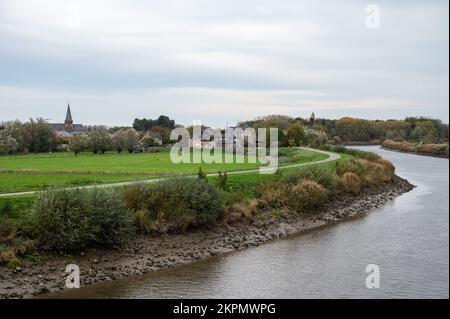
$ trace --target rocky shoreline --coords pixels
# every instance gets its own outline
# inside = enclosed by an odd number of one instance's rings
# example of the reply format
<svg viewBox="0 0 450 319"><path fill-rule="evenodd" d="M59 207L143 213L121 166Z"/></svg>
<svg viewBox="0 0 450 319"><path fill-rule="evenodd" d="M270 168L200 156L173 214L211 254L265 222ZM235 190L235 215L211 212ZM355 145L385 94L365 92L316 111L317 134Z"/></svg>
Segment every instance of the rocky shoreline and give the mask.
<svg viewBox="0 0 450 319"><path fill-rule="evenodd" d="M229 227L219 224L184 234L154 237L144 235L135 237L122 247L112 250L100 250L92 249L73 255L62 254L38 256L35 261L25 260L22 266L12 270L0 265L0 298L27 298L65 289L66 265L75 264L80 267L81 275L81 287L100 282L114 280L131 275L138 275L191 263L208 257L263 244L269 241L356 217L364 214L415 188L406 180L396 176L393 183L377 188L367 189L358 196L347 196L329 203L319 212L309 215L287 214L276 217L271 214L269 218L258 218L252 223L240 223Z"/></svg>

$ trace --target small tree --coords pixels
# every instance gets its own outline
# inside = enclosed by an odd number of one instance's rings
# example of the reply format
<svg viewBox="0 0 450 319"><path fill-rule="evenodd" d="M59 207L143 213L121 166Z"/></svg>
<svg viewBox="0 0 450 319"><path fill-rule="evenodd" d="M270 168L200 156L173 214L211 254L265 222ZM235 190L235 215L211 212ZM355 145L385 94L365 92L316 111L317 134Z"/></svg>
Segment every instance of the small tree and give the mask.
<svg viewBox="0 0 450 319"><path fill-rule="evenodd" d="M28 122L23 124L22 129L22 133L24 141L26 141L27 147L31 152L46 152L50 151L57 146L57 138L51 128L45 120L41 118L32 119Z"/></svg>
<svg viewBox="0 0 450 319"><path fill-rule="evenodd" d="M8 131L4 130L0 130L0 155L5 154L12 154L16 152L19 146L18 142L11 136L10 135Z"/></svg>
<svg viewBox="0 0 450 319"><path fill-rule="evenodd" d="M227 172L222 173L220 170L218 173L218 187L223 190L227 190L228 188L227 181L228 183L228 177Z"/></svg>
<svg viewBox="0 0 450 319"><path fill-rule="evenodd" d="M72 138L71 138L69 142L69 146L70 150L74 152L74 153L76 157L79 153L80 152L86 149L88 145L88 141L87 137L83 134L74 134Z"/></svg>
<svg viewBox="0 0 450 319"><path fill-rule="evenodd" d="M197 175L198 179L203 180L207 180L207 174L204 172L203 171L201 167L199 167L199 170Z"/></svg>
<svg viewBox="0 0 450 319"><path fill-rule="evenodd" d="M315 118L316 120L315 113L313 112L310 117L310 124L313 125L315 124Z"/></svg>
<svg viewBox="0 0 450 319"><path fill-rule="evenodd" d="M288 129L287 134L287 138L289 146L300 146L304 142L305 138L306 135L305 130L301 124L299 123L295 123Z"/></svg>
<svg viewBox="0 0 450 319"><path fill-rule="evenodd" d="M115 148L117 149L118 153L120 153L124 150L131 152L137 149L139 145L139 136L134 128L128 128L126 129L122 129L116 132L113 136L113 143Z"/></svg>
<svg viewBox="0 0 450 319"><path fill-rule="evenodd" d="M111 150L112 146L112 140L111 136L106 130L97 128L93 128L88 134L89 140L89 148L94 154L98 154L99 153L104 154L106 151Z"/></svg>

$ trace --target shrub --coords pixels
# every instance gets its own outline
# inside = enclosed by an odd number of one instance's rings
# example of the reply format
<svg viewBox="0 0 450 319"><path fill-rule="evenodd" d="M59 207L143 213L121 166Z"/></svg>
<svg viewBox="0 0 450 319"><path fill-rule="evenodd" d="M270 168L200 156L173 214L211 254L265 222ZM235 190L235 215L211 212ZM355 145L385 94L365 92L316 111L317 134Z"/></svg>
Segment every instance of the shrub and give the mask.
<svg viewBox="0 0 450 319"><path fill-rule="evenodd" d="M197 175L198 179L207 180L207 174L203 172L203 171L201 167L199 167L199 170Z"/></svg>
<svg viewBox="0 0 450 319"><path fill-rule="evenodd" d="M388 139L389 140L385 140L382 144L382 146L386 148L398 150L411 152L415 152L416 150L414 146L409 143L404 141L402 142L398 142Z"/></svg>
<svg viewBox="0 0 450 319"><path fill-rule="evenodd" d="M387 177L386 181L390 181L394 175L395 173L395 167L390 161L383 159L379 159L375 162L382 165L384 169L384 174L386 179Z"/></svg>
<svg viewBox="0 0 450 319"><path fill-rule="evenodd" d="M277 183L264 183L259 186L259 206L262 208L280 208L284 206L286 201L285 196L286 198L286 189L281 184Z"/></svg>
<svg viewBox="0 0 450 319"><path fill-rule="evenodd" d="M335 188L337 184L337 176L332 170L318 166L309 166L311 167L306 167L302 169L295 172L291 172L285 175L281 179L281 183L290 185L297 184L301 180L309 180L314 181L320 184L326 188L330 190Z"/></svg>
<svg viewBox="0 0 450 319"><path fill-rule="evenodd" d="M358 194L361 190L362 182L360 178L357 174L351 172L347 172L343 174L342 178L342 182L345 189L350 192L354 194Z"/></svg>
<svg viewBox="0 0 450 319"><path fill-rule="evenodd" d="M302 210L310 210L318 208L326 202L327 198L327 192L325 188L318 183L314 181L306 180L300 180L297 184L290 188L288 196L289 205L296 211L298 212Z"/></svg>
<svg viewBox="0 0 450 319"><path fill-rule="evenodd" d="M182 232L188 229L188 228L215 222L222 213L222 198L217 188L203 180L183 177L185 178L173 178L162 181L150 188L150 200L146 218L147 228L153 230L164 233L169 232Z"/></svg>
<svg viewBox="0 0 450 319"><path fill-rule="evenodd" d="M138 183L136 184L126 185L123 190L122 197L128 208L134 211L148 208L149 194L150 196L148 186L143 183Z"/></svg>
<svg viewBox="0 0 450 319"><path fill-rule="evenodd" d="M417 146L417 152L420 153L436 155L448 156L449 152L449 148L448 144L423 144Z"/></svg>
<svg viewBox="0 0 450 319"><path fill-rule="evenodd" d="M137 210L134 215L135 219L135 224L139 232L144 233L149 233L155 230L154 219L152 219L149 215L147 210L145 209L140 209L142 210Z"/></svg>
<svg viewBox="0 0 450 319"><path fill-rule="evenodd" d="M237 203L230 206L225 207L224 217L224 221L226 225L229 225L241 221L254 222L254 216L253 216L255 212L252 206L247 204L248 203Z"/></svg>
<svg viewBox="0 0 450 319"><path fill-rule="evenodd" d="M388 182L392 181L394 174L395 169L392 164L388 161L384 160L378 160L377 162L373 162L366 160L359 160L363 168L363 172L362 177L364 181L367 186L373 185L377 185Z"/></svg>
<svg viewBox="0 0 450 319"><path fill-rule="evenodd" d="M20 264L20 259L19 261L18 256L24 255L31 252L34 248L34 242L30 240L20 238L18 235L19 230L17 228L12 222L7 221L3 221L0 225L0 264L16 265Z"/></svg>
<svg viewBox="0 0 450 319"><path fill-rule="evenodd" d="M59 250L82 248L79 246L85 246L89 240L89 229L88 220L86 212L86 204L84 201L84 197L80 190L73 191L63 190L49 190L39 195L36 202L35 206L37 222L37 229L38 241L47 248L52 249L61 249Z"/></svg>
<svg viewBox="0 0 450 319"><path fill-rule="evenodd" d="M87 194L89 226L92 239L91 240L92 244L103 246L110 246L121 243L125 240L127 236L133 233L133 216L115 190L111 189L105 189L97 188L87 192Z"/></svg>
<svg viewBox="0 0 450 319"><path fill-rule="evenodd" d="M364 173L364 168L360 161L356 159L349 159L349 160L338 162L336 165L336 172L339 176L343 176L346 172L354 173L359 176L362 176L365 172Z"/></svg>
<svg viewBox="0 0 450 319"><path fill-rule="evenodd" d="M13 250L14 249L6 248L0 246L0 265L3 264L7 264L12 266L19 265L20 263L20 261Z"/></svg>
<svg viewBox="0 0 450 319"><path fill-rule="evenodd" d="M115 191L110 189L97 188L88 190L71 190L57 189L45 191L38 196L35 204L37 236L38 242L43 248L61 250L75 250L92 245L111 245L121 243L128 234L132 233L132 215Z"/></svg>
<svg viewBox="0 0 450 319"><path fill-rule="evenodd" d="M366 170L366 174L364 176L367 185L377 185L382 184L385 180L385 170L382 164L374 163L369 161L365 161L364 164L363 164Z"/></svg>
<svg viewBox="0 0 450 319"><path fill-rule="evenodd" d="M223 190L227 190L228 188L228 184L227 186L228 181L228 177L227 172L222 173L220 170L218 173L218 187Z"/></svg>
<svg viewBox="0 0 450 319"><path fill-rule="evenodd" d="M372 152L363 151L357 150L352 150L356 152L354 152L353 156L357 157L355 158L364 159L370 161L376 161L382 158L378 155Z"/></svg>
<svg viewBox="0 0 450 319"><path fill-rule="evenodd" d="M420 144L415 147L407 142L398 142L391 140L387 140L382 143L384 147L397 150L411 152L415 152L419 153L435 155L448 156L449 152L448 144L438 144L430 143Z"/></svg>

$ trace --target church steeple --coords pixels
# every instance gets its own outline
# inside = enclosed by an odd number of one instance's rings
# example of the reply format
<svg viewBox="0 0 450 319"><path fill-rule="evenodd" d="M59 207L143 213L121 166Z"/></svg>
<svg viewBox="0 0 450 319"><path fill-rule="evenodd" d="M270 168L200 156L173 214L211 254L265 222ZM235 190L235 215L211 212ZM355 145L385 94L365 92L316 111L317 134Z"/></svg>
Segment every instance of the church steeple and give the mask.
<svg viewBox="0 0 450 319"><path fill-rule="evenodd" d="M70 107L69 102L67 108L65 123L65 126L66 130L72 130L73 128L73 122Z"/></svg>

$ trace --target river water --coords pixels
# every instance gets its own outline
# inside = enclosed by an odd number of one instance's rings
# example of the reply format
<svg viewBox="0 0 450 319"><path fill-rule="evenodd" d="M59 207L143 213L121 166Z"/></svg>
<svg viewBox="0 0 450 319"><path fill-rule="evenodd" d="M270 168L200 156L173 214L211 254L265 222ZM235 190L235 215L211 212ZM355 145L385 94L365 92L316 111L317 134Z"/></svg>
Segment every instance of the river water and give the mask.
<svg viewBox="0 0 450 319"><path fill-rule="evenodd" d="M313 231L309 233L272 242L262 246L228 254L178 268L101 284L56 294L61 297L98 298L449 298L449 160L415 155L384 150L377 147L360 147L366 150L374 151L395 164L398 174L418 186L414 190L358 219ZM365 287L366 276L365 269L368 264L377 264L380 270L380 289L369 289Z"/></svg>

